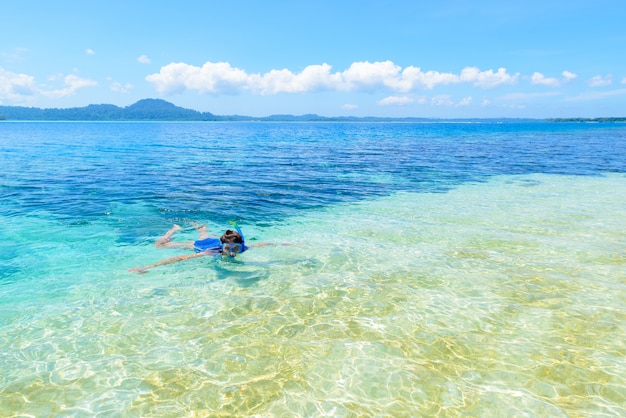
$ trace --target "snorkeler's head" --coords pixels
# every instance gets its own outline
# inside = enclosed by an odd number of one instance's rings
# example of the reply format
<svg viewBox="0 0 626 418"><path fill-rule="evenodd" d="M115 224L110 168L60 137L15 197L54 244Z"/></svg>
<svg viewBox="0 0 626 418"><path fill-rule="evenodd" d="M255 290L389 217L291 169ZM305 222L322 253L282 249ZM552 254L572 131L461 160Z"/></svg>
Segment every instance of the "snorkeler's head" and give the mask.
<svg viewBox="0 0 626 418"><path fill-rule="evenodd" d="M221 253L226 256L235 257L239 253L243 252L243 238L241 234L236 231L228 230L221 236L220 240L222 244Z"/></svg>
<svg viewBox="0 0 626 418"><path fill-rule="evenodd" d="M241 234L239 232L231 230L226 230L224 234L221 236L220 240L222 244L227 243L239 243L239 244L243 243L243 238Z"/></svg>

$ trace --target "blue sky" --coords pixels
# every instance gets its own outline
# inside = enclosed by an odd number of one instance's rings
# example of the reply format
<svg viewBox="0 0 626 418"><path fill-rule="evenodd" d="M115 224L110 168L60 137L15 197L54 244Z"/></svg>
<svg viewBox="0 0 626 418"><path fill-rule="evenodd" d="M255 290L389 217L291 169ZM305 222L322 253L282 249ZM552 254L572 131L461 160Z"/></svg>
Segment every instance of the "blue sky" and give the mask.
<svg viewBox="0 0 626 418"><path fill-rule="evenodd" d="M626 0L511 0L365 1L340 0L148 1L21 0L2 2L0 20L0 105L65 108L103 103L127 106L143 98L162 98L180 106L221 115L237 114L255 116L314 113L326 116L503 117L577 117L626 116Z"/></svg>

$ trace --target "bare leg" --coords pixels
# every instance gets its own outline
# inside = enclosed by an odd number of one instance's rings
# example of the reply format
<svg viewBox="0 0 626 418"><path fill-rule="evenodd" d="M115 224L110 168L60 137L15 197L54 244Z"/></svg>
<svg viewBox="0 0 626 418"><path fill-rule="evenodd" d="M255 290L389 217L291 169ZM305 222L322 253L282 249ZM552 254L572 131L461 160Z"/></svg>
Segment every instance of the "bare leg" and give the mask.
<svg viewBox="0 0 626 418"><path fill-rule="evenodd" d="M163 236L156 240L155 245L160 248L193 248L193 241L181 242L171 242L172 236L178 231L183 230L179 225L175 224L170 230L166 232Z"/></svg>
<svg viewBox="0 0 626 418"><path fill-rule="evenodd" d="M130 272L134 272L142 274L148 270L162 265L171 264L186 260L193 258L201 257L204 256L209 255L212 253L204 251L206 252L197 253L189 255L184 255L171 257L165 260L163 260L155 264L147 266L141 267L137 267L129 269Z"/></svg>
<svg viewBox="0 0 626 418"><path fill-rule="evenodd" d="M170 245L171 237L178 231L183 229L179 226L180 225L174 224L172 228L166 232L163 236L156 240L155 245L158 247L167 247L169 243Z"/></svg>

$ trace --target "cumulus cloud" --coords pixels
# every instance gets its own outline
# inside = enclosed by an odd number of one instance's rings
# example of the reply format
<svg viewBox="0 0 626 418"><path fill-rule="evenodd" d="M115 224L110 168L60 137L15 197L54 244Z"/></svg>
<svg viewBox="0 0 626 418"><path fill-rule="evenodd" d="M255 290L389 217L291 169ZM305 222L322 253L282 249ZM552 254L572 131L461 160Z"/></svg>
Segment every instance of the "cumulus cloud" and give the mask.
<svg viewBox="0 0 626 418"><path fill-rule="evenodd" d="M112 81L110 85L110 90L117 93L126 93L132 89L133 85L129 83L124 84L114 81Z"/></svg>
<svg viewBox="0 0 626 418"><path fill-rule="evenodd" d="M457 107L469 106L472 102L472 98L473 97L469 96L464 98L458 103L457 102Z"/></svg>
<svg viewBox="0 0 626 418"><path fill-rule="evenodd" d="M531 77L531 84L538 85L543 85L551 87L558 87L562 85L575 79L577 75L571 72L567 71L562 71L562 78L560 79L552 77L546 77L541 73L535 71Z"/></svg>
<svg viewBox="0 0 626 418"><path fill-rule="evenodd" d="M181 93L187 90L193 90L203 93L210 93L214 94L227 93L236 93L246 86L250 77L242 70L232 67L229 63L223 62L214 63L208 62L201 67L197 67L183 63L172 63L162 67L160 73L147 76L146 80L154 84L158 92L164 94L170 94Z"/></svg>
<svg viewBox="0 0 626 418"><path fill-rule="evenodd" d="M322 65L325 71L323 75L323 79L327 88L331 89L335 88L339 90L356 91L368 91L375 90L377 86L384 85L385 81L397 73L399 68L389 61L384 62L377 62L373 63L365 62L355 62L346 70L342 73L330 74L331 66L327 64ZM308 90L311 89L315 90L320 88L314 85L304 87ZM311 66L304 68L303 72L307 71Z"/></svg>
<svg viewBox="0 0 626 418"><path fill-rule="evenodd" d="M516 84L520 73L510 74L504 69L482 71L475 67L467 67L458 74L429 71L424 72L418 67L411 66L403 68L390 61L374 62L353 62L346 70L339 72L332 72L332 67L328 64L306 66L299 74L287 69L272 70L264 74L249 74L244 70L232 66L226 62L207 62L201 67L191 65L184 63L171 63L161 68L159 73L151 74L146 77L147 81L153 84L159 93L168 95L190 91L213 94L236 94L246 90L256 94L267 95L283 93L302 93L322 91L348 91L369 92L384 90L406 93L420 89L430 90L440 85L463 83L470 83L481 88L493 88L503 84Z"/></svg>
<svg viewBox="0 0 626 418"><path fill-rule="evenodd" d="M64 87L60 89L44 91L40 91L44 96L49 97L55 98L66 97L75 94L79 90L86 87L93 87L99 85L96 81L79 77L72 74L64 77Z"/></svg>
<svg viewBox="0 0 626 418"><path fill-rule="evenodd" d="M142 55L137 58L137 60L138 62L144 64L150 64L151 62L150 58L146 55Z"/></svg>
<svg viewBox="0 0 626 418"><path fill-rule="evenodd" d="M560 81L558 79L554 78L546 77L542 74L538 72L534 72L532 76L531 77L531 83L535 85L544 85L552 87L557 87L560 85Z"/></svg>
<svg viewBox="0 0 626 418"><path fill-rule="evenodd" d="M404 105L409 104L414 102L414 99L410 97L404 96L389 96L379 101L378 104L382 106L399 105Z"/></svg>
<svg viewBox="0 0 626 418"><path fill-rule="evenodd" d="M87 55L95 55L95 51L90 48L87 48L85 52L86 52Z"/></svg>
<svg viewBox="0 0 626 418"><path fill-rule="evenodd" d="M422 88L430 91L438 85L442 85L458 83L460 82L459 76L449 73L443 73L435 71L431 71L423 72L420 67L409 66L402 71L401 76L393 85L396 90L404 92L414 90L418 88Z"/></svg>
<svg viewBox="0 0 626 418"><path fill-rule="evenodd" d="M257 74L253 74L249 76L243 71L239 70L237 80L243 83L241 87L263 95L283 93L300 93L330 90L337 78L330 73L331 67L327 64L321 65L311 65L306 67L302 72L295 74L286 69L278 70L273 70L263 75Z"/></svg>
<svg viewBox="0 0 626 418"><path fill-rule="evenodd" d="M519 77L519 73L512 75L507 73L505 68L499 68L497 72L495 73L491 70L481 72L477 67L467 67L461 71L461 81L469 82L478 87L487 88L493 88L503 84L516 84Z"/></svg>
<svg viewBox="0 0 626 418"><path fill-rule="evenodd" d="M436 106L452 106L455 104L452 100L450 95L436 95L438 96L434 96L431 100L431 103Z"/></svg>
<svg viewBox="0 0 626 418"><path fill-rule="evenodd" d="M358 105L352 104L344 104L342 107L343 109L348 110L353 110L358 108Z"/></svg>
<svg viewBox="0 0 626 418"><path fill-rule="evenodd" d="M0 104L5 100L13 102L19 102L26 96L31 96L37 93L37 89L34 77L23 74L19 74L8 71L0 67Z"/></svg>
<svg viewBox="0 0 626 418"><path fill-rule="evenodd" d="M562 72L562 74L564 82L568 82L573 80L577 78L577 74L573 73L566 70Z"/></svg>
<svg viewBox="0 0 626 418"><path fill-rule="evenodd" d="M73 74L67 76L57 75L51 76L48 81L55 84L61 82L61 88L54 88L49 85L37 83L34 77L24 74L13 73L0 67L0 103L8 102L15 103L22 103L39 96L54 98L66 97L75 94L80 90L87 87L93 87L99 85L96 81L78 76Z"/></svg>
<svg viewBox="0 0 626 418"><path fill-rule="evenodd" d="M589 81L588 85L591 87L601 87L610 86L612 83L612 75L608 74L610 75L603 76L599 75L592 77Z"/></svg>

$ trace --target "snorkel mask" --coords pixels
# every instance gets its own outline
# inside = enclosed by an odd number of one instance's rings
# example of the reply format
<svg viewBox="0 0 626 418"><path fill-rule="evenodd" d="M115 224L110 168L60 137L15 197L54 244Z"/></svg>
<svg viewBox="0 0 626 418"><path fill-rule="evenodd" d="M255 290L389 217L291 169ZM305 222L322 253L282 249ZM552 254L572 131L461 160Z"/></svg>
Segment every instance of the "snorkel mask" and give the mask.
<svg viewBox="0 0 626 418"><path fill-rule="evenodd" d="M242 244L238 243L223 243L222 246L221 252L223 256L228 256L232 258L234 258L237 254L242 252L243 248Z"/></svg>

